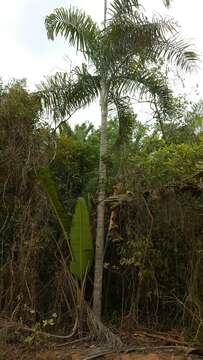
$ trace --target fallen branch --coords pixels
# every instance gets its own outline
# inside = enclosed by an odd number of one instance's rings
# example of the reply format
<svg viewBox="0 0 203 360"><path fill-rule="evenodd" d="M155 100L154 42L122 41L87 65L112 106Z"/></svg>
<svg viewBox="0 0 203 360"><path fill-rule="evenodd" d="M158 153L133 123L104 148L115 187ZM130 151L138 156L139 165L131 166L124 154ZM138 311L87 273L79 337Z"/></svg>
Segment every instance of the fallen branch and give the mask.
<svg viewBox="0 0 203 360"><path fill-rule="evenodd" d="M57 344L56 347L60 347L64 346L71 345L85 341L86 341L90 340L90 336L86 336L88 337L81 337L83 338L76 339L72 341L64 342L66 343Z"/></svg>
<svg viewBox="0 0 203 360"><path fill-rule="evenodd" d="M68 339L74 336L75 333L77 329L78 323L77 318L76 320L71 333L68 335L59 335L46 332L39 330L37 330L26 325L21 324L17 322L1 319L0 322L0 328L1 326L4 332L6 329L10 329L12 328L23 331L28 332L35 333L33 334L38 335L46 337L50 337L60 339Z"/></svg>
<svg viewBox="0 0 203 360"><path fill-rule="evenodd" d="M156 334L152 334L147 332L141 331L134 333L133 336L142 336L149 337L151 338L160 340L172 343L184 346L187 346L188 344L188 343L184 341L178 340L168 335L169 334L164 335Z"/></svg>

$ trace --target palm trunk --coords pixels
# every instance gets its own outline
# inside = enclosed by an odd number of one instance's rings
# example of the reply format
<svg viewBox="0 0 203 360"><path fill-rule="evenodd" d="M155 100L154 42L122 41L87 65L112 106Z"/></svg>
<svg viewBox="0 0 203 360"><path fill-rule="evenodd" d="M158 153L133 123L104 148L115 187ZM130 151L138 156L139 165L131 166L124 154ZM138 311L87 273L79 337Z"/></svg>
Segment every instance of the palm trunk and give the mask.
<svg viewBox="0 0 203 360"><path fill-rule="evenodd" d="M105 205L106 181L107 177L106 166L107 144L107 127L108 105L108 89L106 80L103 78L100 84L100 97L101 119L101 127L100 150L99 179L98 194L97 219L96 245L95 250L95 265L94 278L93 301L93 311L96 317L100 320L102 311L102 294L103 272L104 248L104 237ZM104 29L106 28L107 12L107 0L104 0Z"/></svg>
<svg viewBox="0 0 203 360"><path fill-rule="evenodd" d="M108 104L108 91L107 86L104 80L101 83L100 99L101 115L101 128L100 151L100 158L99 177L98 196L97 219L96 245L95 252L95 267L94 280L93 303L93 309L94 313L99 320L101 318L102 304L102 291L103 269L104 245L104 231L105 209L105 203L104 205L106 186L106 166L107 144L107 126Z"/></svg>

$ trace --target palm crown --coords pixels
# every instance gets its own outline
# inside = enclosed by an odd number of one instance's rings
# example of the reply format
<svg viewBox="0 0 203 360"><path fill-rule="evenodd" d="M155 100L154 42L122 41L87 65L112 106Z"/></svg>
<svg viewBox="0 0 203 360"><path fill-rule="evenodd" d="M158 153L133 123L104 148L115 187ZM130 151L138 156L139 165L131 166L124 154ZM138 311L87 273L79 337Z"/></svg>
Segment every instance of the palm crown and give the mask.
<svg viewBox="0 0 203 360"><path fill-rule="evenodd" d="M148 92L158 95L161 105L167 106L166 98L170 96L170 91L164 78L159 71L158 76L149 70L151 65L162 59L169 60L187 70L191 69L197 59L197 55L189 49L189 45L179 38L174 22L168 19L153 18L151 22L142 13L137 0L114 0L108 11L109 18L105 29L101 29L90 17L78 9L70 7L69 9L59 8L55 9L53 13L46 17L45 22L48 38L54 40L60 33L77 51L81 51L90 64L94 64L94 72L90 71L84 63L81 68L77 67L69 74L59 73L47 79L40 87L47 107L54 108L55 116L60 119L71 115L74 110L92 102L99 95L101 76L105 77L110 95L114 92L117 98L128 90L133 91L141 90L141 94ZM112 103L113 97L109 96L108 100ZM169 5L169 1L165 1L165 5Z"/></svg>

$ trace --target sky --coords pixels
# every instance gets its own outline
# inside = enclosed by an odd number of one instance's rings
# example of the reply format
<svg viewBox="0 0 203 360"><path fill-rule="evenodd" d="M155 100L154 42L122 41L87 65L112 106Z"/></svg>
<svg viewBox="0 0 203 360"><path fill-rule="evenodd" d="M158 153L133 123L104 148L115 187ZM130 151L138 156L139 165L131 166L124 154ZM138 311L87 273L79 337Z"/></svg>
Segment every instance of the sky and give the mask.
<svg viewBox="0 0 203 360"><path fill-rule="evenodd" d="M61 70L64 71L69 70L72 66L81 64L81 57L76 56L75 51L67 45L63 39L57 39L53 42L47 39L44 23L45 16L51 13L55 8L63 6L63 7L76 6L83 9L97 21L101 23L103 16L103 0L7 0L0 3L0 39L1 43L0 66L0 76L5 82L12 78L26 78L29 89L34 90L36 84L43 80L45 75L49 75ZM143 0L142 3L149 13L154 11L163 15L172 16L179 24L182 37L189 40L192 44L203 60L203 42L201 37L202 29L203 0L174 0L169 11L164 8L161 0ZM178 88L178 92L185 92L194 100L203 93L203 64L199 63L199 68L194 74L181 74L184 78L187 85L185 88ZM87 109L79 111L73 118L73 123L89 120L95 124L99 124L99 113L98 104L94 104Z"/></svg>

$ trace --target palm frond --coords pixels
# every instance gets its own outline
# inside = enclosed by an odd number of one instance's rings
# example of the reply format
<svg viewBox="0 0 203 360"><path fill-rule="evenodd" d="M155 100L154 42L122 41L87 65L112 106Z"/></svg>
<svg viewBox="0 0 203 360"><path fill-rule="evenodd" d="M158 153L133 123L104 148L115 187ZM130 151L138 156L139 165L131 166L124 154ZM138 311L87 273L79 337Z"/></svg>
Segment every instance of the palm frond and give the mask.
<svg viewBox="0 0 203 360"><path fill-rule="evenodd" d="M131 56L140 56L140 54L146 54L146 50L148 51L156 43L167 36L165 35L169 33L175 32L175 23L167 19L158 19L154 18L151 22L141 13L137 11L130 16L114 17L107 27L106 36L106 40L107 46L111 49L114 56L125 56L130 53Z"/></svg>
<svg viewBox="0 0 203 360"><path fill-rule="evenodd" d="M112 57L113 61L118 61L118 59L128 59L133 57L139 59L143 62L154 62L160 59L170 61L184 69L189 70L195 65L198 59L198 55L192 50L189 44L178 37L177 25L172 19L164 19L160 17L155 17L150 21L139 11L134 11L133 14L125 14L121 16L114 16L110 22L109 22L105 36L106 37L104 42L106 50Z"/></svg>
<svg viewBox="0 0 203 360"><path fill-rule="evenodd" d="M53 114L56 121L60 119L61 121L65 117L70 117L72 113L80 108L85 106L92 102L98 96L100 84L99 77L91 75L88 71L87 67L84 63L81 67L76 67L70 74L58 72L53 76L47 78L46 81L41 83L38 87L43 103L44 107L50 111Z"/></svg>
<svg viewBox="0 0 203 360"><path fill-rule="evenodd" d="M93 48L95 48L97 43L97 37L100 31L96 23L92 19L91 17L87 15L83 12L76 8L72 8L66 9L62 7L60 8L56 8L50 15L45 18L45 26L47 31L47 35L49 39L54 40L54 38L60 34L64 38L69 41L70 45L76 47L76 49L81 51L89 56L91 56Z"/></svg>
<svg viewBox="0 0 203 360"><path fill-rule="evenodd" d="M163 0L164 5L168 8L170 7L172 0Z"/></svg>
<svg viewBox="0 0 203 360"><path fill-rule="evenodd" d="M114 16L118 16L126 14L131 14L133 13L135 9L139 8L141 5L139 1L137 0L114 0L110 6L109 9L110 14ZM168 8L170 7L172 0L163 0L163 4Z"/></svg>
<svg viewBox="0 0 203 360"><path fill-rule="evenodd" d="M119 94L122 94L128 92L132 95L138 95L139 93L140 98L146 98L149 94L153 99L155 95L158 99L163 112L167 113L171 112L171 107L172 91L168 86L166 77L163 75L157 67L149 69L142 65L131 62L128 66L129 67L124 69L119 76L115 80L114 87L116 87Z"/></svg>
<svg viewBox="0 0 203 360"><path fill-rule="evenodd" d="M110 11L111 16L120 16L126 14L132 14L134 10L135 9L139 7L139 3L138 0L114 0L112 4L111 4L109 8L109 13Z"/></svg>
<svg viewBox="0 0 203 360"><path fill-rule="evenodd" d="M199 60L199 56L196 52L191 50L191 46L183 40L178 37L179 36L175 36L165 40L166 41L161 44L155 44L154 49L154 53L156 57L161 58L162 58L181 68L186 71L190 71L194 69L196 65Z"/></svg>
<svg viewBox="0 0 203 360"><path fill-rule="evenodd" d="M112 99L116 107L118 119L119 126L119 130L118 137L116 143L116 145L122 145L123 143L127 143L130 138L132 135L134 127L136 116L130 103L130 101L129 97L125 96L126 97L121 97L117 94L112 94Z"/></svg>

